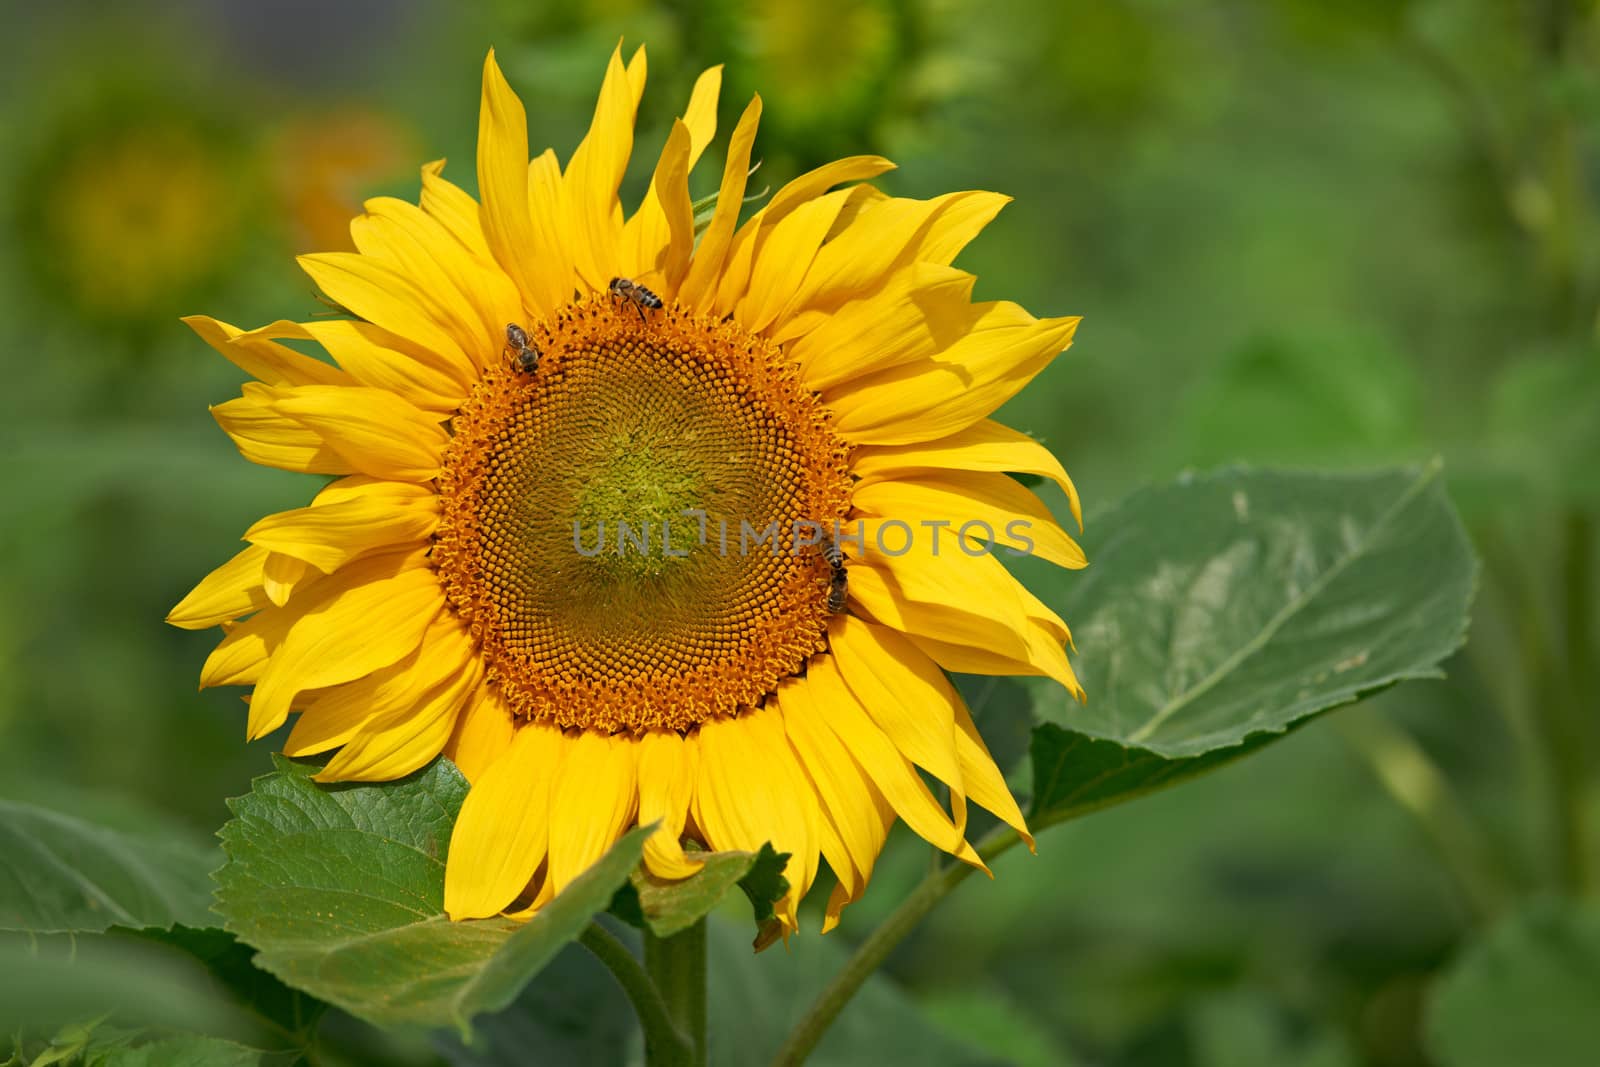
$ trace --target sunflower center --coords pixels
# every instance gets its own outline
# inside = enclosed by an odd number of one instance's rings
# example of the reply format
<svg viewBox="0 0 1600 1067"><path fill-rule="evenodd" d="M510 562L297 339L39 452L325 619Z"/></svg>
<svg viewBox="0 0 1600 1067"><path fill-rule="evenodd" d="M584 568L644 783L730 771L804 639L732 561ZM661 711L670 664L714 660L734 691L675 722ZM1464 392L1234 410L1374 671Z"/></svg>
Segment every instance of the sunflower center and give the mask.
<svg viewBox="0 0 1600 1067"><path fill-rule="evenodd" d="M830 524L849 508L848 454L816 397L801 388L795 368L779 350L733 325L684 312L671 305L642 317L632 305L600 297L572 306L528 332L541 357L532 375L506 368L486 373L456 418L440 486L444 511L433 555L449 596L481 644L489 671L516 713L568 727L637 732L656 726L682 730L715 715L755 705L824 644L828 572L808 523Z"/></svg>

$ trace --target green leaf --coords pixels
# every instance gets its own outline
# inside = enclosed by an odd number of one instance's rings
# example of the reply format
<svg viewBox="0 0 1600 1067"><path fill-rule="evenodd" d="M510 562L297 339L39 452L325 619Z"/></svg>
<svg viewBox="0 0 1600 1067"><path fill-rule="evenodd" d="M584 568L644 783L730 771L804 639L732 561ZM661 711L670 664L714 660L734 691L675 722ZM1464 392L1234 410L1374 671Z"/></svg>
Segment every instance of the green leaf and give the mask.
<svg viewBox="0 0 1600 1067"><path fill-rule="evenodd" d="M1462 953L1435 988L1427 1013L1426 1038L1433 1058L1444 1067L1587 1067L1595 1062L1600 1042L1600 948L1600 908L1590 902L1542 900L1502 920Z"/></svg>
<svg viewBox="0 0 1600 1067"><path fill-rule="evenodd" d="M1275 735L1257 735L1248 742L1195 757L1170 759L1149 750L1092 737L1061 728L1052 723L1042 723L1034 731L1030 747L1034 783L1030 822L1037 827L1080 817L1190 779L1251 752L1275 739Z"/></svg>
<svg viewBox="0 0 1600 1067"><path fill-rule="evenodd" d="M1438 663L1462 642L1477 571L1470 544L1432 466L1343 475L1230 469L1136 494L1089 526L1106 540L1090 547L1091 569L1070 579L1055 606L1074 627L1088 704L1070 703L1058 687L1037 687L1036 713L1047 720L1032 737L1033 819L1039 826L1071 818L1186 780L1253 751L1329 708L1360 699L1404 679L1439 676Z"/></svg>
<svg viewBox="0 0 1600 1067"><path fill-rule="evenodd" d="M256 780L251 793L230 803L235 816L221 832L228 861L218 873L216 908L232 933L259 951L255 961L284 981L377 1025L454 1026L468 1035L472 1016L505 1008L532 977L605 908L638 862L650 828L635 829L526 924L501 918L451 923L443 912L444 861L452 826L469 786L452 764L442 759L403 780L375 785L320 786L309 778L316 768L280 759L278 772Z"/></svg>
<svg viewBox="0 0 1600 1067"><path fill-rule="evenodd" d="M267 1067L271 1065L288 1065L298 1057L293 1053L271 1052L250 1048L221 1039L192 1034L166 1038L138 1046L113 1048L98 1054L92 1053L85 1059L89 1067Z"/></svg>
<svg viewBox="0 0 1600 1067"><path fill-rule="evenodd" d="M217 928L199 929L178 925L168 930L144 929L133 933L179 949L198 960L240 1003L288 1034L303 1037L313 1028L326 1009L326 1004L288 986L253 962L254 950L242 943L232 934Z"/></svg>
<svg viewBox="0 0 1600 1067"><path fill-rule="evenodd" d="M584 946L568 944L507 1009L475 1020L475 1038L469 1047L454 1033L442 1032L434 1040L435 1047L453 1067L522 1067L529 1064L616 1064L636 1062L627 1055L631 1047L643 1048L642 1034L631 1006L611 973Z"/></svg>
<svg viewBox="0 0 1600 1067"><path fill-rule="evenodd" d="M676 881L665 881L650 874L642 865L631 874L628 884L619 890L611 910L635 926L647 926L656 936L665 938L682 931L715 909L734 886L741 886L752 903L758 921L773 918L773 905L787 892L788 884L782 874L789 855L777 853L766 843L758 853L734 851L689 854L705 864L695 876Z"/></svg>
<svg viewBox="0 0 1600 1067"><path fill-rule="evenodd" d="M0 929L36 933L101 932L115 925L166 927L178 922L202 928L216 922L209 909L210 874L220 860L213 848L185 838L180 831L165 827L147 832L109 829L71 816L16 802L0 799Z"/></svg>

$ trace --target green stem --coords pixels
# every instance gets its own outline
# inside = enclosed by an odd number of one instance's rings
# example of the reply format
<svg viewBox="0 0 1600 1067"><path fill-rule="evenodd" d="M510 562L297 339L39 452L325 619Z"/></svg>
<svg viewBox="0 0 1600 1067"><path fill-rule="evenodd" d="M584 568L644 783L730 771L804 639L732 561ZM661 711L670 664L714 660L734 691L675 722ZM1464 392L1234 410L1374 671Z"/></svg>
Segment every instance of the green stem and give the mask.
<svg viewBox="0 0 1600 1067"><path fill-rule="evenodd" d="M1446 777L1410 735L1370 709L1351 709L1334 719L1342 737L1366 763L1393 799L1408 811L1432 840L1447 869L1454 875L1469 905L1480 920L1489 920L1499 913L1510 894L1474 823L1467 817Z"/></svg>
<svg viewBox="0 0 1600 1067"><path fill-rule="evenodd" d="M772 1061L773 1067L797 1067L802 1064L845 1005L888 956L934 906L976 869L963 863L955 863L930 873L887 919L861 943L843 967L822 991L790 1034ZM988 863L1021 840L1009 829L1000 826L977 844L978 854Z"/></svg>
<svg viewBox="0 0 1600 1067"><path fill-rule="evenodd" d="M678 1032L686 1036L689 1056L682 1062L698 1067L706 1064L707 999L707 948L705 920L702 918L692 926L670 937L660 938L646 930L644 937L645 968L653 981Z"/></svg>
<svg viewBox="0 0 1600 1067"><path fill-rule="evenodd" d="M689 1040L676 1024L657 983L623 943L597 923L591 923L580 936L580 942L611 972L629 999L638 1017L645 1036L647 1063L653 1067L685 1067L703 1062L697 1059ZM647 932L647 952L650 936Z"/></svg>
<svg viewBox="0 0 1600 1067"><path fill-rule="evenodd" d="M1497 551L1494 570L1516 617L1515 636L1519 648L1528 711L1546 777L1545 798L1555 884L1567 892L1579 891L1587 882L1581 730L1576 727L1566 687L1562 683L1557 647L1546 621L1546 606L1536 592L1537 581L1523 573L1522 555L1512 550ZM1490 544L1491 549L1502 549L1504 542L1498 538Z"/></svg>

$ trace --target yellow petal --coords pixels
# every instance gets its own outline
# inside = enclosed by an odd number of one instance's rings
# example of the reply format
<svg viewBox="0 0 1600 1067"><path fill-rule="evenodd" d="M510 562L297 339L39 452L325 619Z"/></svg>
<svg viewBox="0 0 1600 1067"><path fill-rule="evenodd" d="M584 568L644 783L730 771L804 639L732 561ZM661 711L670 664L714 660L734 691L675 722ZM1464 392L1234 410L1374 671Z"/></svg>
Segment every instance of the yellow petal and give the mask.
<svg viewBox="0 0 1600 1067"><path fill-rule="evenodd" d="M511 745L516 723L496 684L484 683L470 697L443 752L470 782L476 783L486 771Z"/></svg>
<svg viewBox="0 0 1600 1067"><path fill-rule="evenodd" d="M319 690L307 703L284 745L285 754L294 757L314 755L345 744L376 722L404 714L418 706L425 693L462 675L468 668L468 661L478 659L457 618L451 612L441 612L429 623L416 649L395 663L353 681Z"/></svg>
<svg viewBox="0 0 1600 1067"><path fill-rule="evenodd" d="M424 165L421 171L422 177L421 208L438 221L465 247L484 260L493 260L480 223L478 203L466 192L442 176L445 160L441 159Z"/></svg>
<svg viewBox="0 0 1600 1067"><path fill-rule="evenodd" d="M840 616L829 627L829 644L842 678L869 715L902 754L959 793L963 788L955 746L955 714L956 694L941 671L901 634L850 616Z"/></svg>
<svg viewBox="0 0 1600 1067"><path fill-rule="evenodd" d="M987 191L951 194L949 205L937 215L915 246L915 256L919 261L944 265L951 263L959 253L1011 200L1009 196Z"/></svg>
<svg viewBox="0 0 1600 1067"><path fill-rule="evenodd" d="M760 97L755 96L745 110L731 138L723 176L713 217L701 238L678 298L683 303L696 310L706 309L715 297L720 274L741 209L748 175L749 162L762 108Z"/></svg>
<svg viewBox="0 0 1600 1067"><path fill-rule="evenodd" d="M1025 633L1025 652L1020 656L1006 655L989 648L945 642L915 633L908 633L908 638L943 669L956 673L997 676L1025 675L1050 677L1059 682L1080 701L1086 699L1062 647L1061 640L1046 632L1042 626L1035 624L1029 626Z"/></svg>
<svg viewBox="0 0 1600 1067"><path fill-rule="evenodd" d="M650 188L640 209L624 226L624 252L618 272L626 276L658 275L662 295L670 298L687 269L693 246L693 220L687 185L690 136L686 126L680 120L674 124L655 171Z"/></svg>
<svg viewBox="0 0 1600 1067"><path fill-rule="evenodd" d="M466 700L483 680L483 665L463 627L447 612L435 618L448 620L445 626L435 625L425 637L417 658L429 661L430 673L444 673L444 678L419 692L414 690L406 704L369 716L356 733L315 776L320 781L387 781L415 772L438 755L449 738Z"/></svg>
<svg viewBox="0 0 1600 1067"><path fill-rule="evenodd" d="M417 648L425 628L444 606L443 590L431 569L417 564L414 556L394 554L359 560L320 582L308 593L309 599L262 672L252 697L249 730L252 739L276 729L285 719L296 696L303 691L349 682L396 662Z"/></svg>
<svg viewBox="0 0 1600 1067"><path fill-rule="evenodd" d="M958 697L956 704L957 746L968 797L1016 830L1032 851L1036 852L1034 839L1028 829L1023 815L976 727L968 708Z"/></svg>
<svg viewBox="0 0 1600 1067"><path fill-rule="evenodd" d="M558 771L565 741L559 730L533 723L520 728L506 753L484 771L467 795L453 829L446 866L444 907L452 920L490 917L506 909L527 886L547 855L551 783Z"/></svg>
<svg viewBox="0 0 1600 1067"><path fill-rule="evenodd" d="M659 878L678 879L688 877L701 869L704 863L686 857L680 843L696 778L698 748L687 744L677 732L653 730L638 738L638 824L645 825L659 821L661 826L645 844L644 863Z"/></svg>
<svg viewBox="0 0 1600 1067"><path fill-rule="evenodd" d="M268 556L263 567L263 589L270 603L280 607L287 603L297 584L306 576L307 566L302 560L274 552Z"/></svg>
<svg viewBox="0 0 1600 1067"><path fill-rule="evenodd" d="M437 476L449 436L434 419L400 397L382 390L360 387L308 386L282 392L272 407L319 436L329 449L341 456L356 471L378 478L399 481L427 481Z"/></svg>
<svg viewBox="0 0 1600 1067"><path fill-rule="evenodd" d="M805 387L821 392L858 377L936 355L970 332L983 312L969 303L975 277L962 271L930 264L916 263L894 274L884 288L862 299L850 301L824 317L817 327L796 338L787 349L801 368Z"/></svg>
<svg viewBox="0 0 1600 1067"><path fill-rule="evenodd" d="M246 383L243 396L210 408L212 416L233 441L244 458L256 464L305 473L344 475L356 469L351 463L328 447L320 435L279 412L275 405L282 391Z"/></svg>
<svg viewBox="0 0 1600 1067"><path fill-rule="evenodd" d="M803 174L784 185L772 199L762 214L768 224L780 221L803 205L812 201L835 187L849 182L869 180L896 168L894 163L880 156L862 155L832 161Z"/></svg>
<svg viewBox="0 0 1600 1067"><path fill-rule="evenodd" d="M946 536L944 550L936 553L931 531L916 529L903 521L870 519L859 522L863 545L858 548L850 538L858 530L855 522L844 528L841 543L860 559L847 568L849 595L876 620L904 633L919 633L945 641L995 649L1011 656L1026 655L1021 632L1028 616L1016 581L992 556L972 557L951 550Z"/></svg>
<svg viewBox="0 0 1600 1067"><path fill-rule="evenodd" d="M571 301L575 293L574 242L572 213L569 206L569 194L554 152L549 149L529 162L527 169L528 200L531 222L539 255L526 269L542 300L549 301L548 305L536 302L531 305L548 314Z"/></svg>
<svg viewBox="0 0 1600 1067"><path fill-rule="evenodd" d="M271 515L257 522L246 532L244 540L309 564L326 573L334 571L356 557L388 547L423 541L430 536L438 522L438 497L426 487L397 482L367 481L356 490L344 493L335 503L319 501L312 506Z"/></svg>
<svg viewBox="0 0 1600 1067"><path fill-rule="evenodd" d="M604 289L619 258L622 222L617 193L632 150L634 122L638 99L621 58L620 46L611 56L588 133L577 148L564 174L573 221L575 264L579 276L596 292ZM643 70L642 49L639 55L641 82Z"/></svg>
<svg viewBox="0 0 1600 1067"><path fill-rule="evenodd" d="M941 439L896 446L861 446L852 454L852 472L862 484L901 478L912 472L935 470L962 470L1034 474L1054 481L1067 496L1074 518L1082 529L1081 503L1078 492L1058 459L1042 444L1027 435L990 420L983 420L961 431Z"/></svg>
<svg viewBox="0 0 1600 1067"><path fill-rule="evenodd" d="M762 308L747 307L750 316L740 315L749 329L761 329L785 312L800 286L821 242L838 232L839 220L850 204L862 200L857 189L841 190L825 209L826 219L821 219L814 208L811 221L787 230L787 248L768 249L779 228L792 214L822 198L829 189L844 182L868 179L893 168L893 164L880 156L859 156L828 163L787 183L736 235L719 282L715 309L722 314L730 313L745 297L753 283L752 272L766 268L766 282L761 300ZM804 255L801 263L790 262L795 255ZM774 278L781 283L775 292L771 289ZM814 225L819 231L813 236L809 231ZM802 237L799 248L795 247L797 237Z"/></svg>
<svg viewBox="0 0 1600 1067"><path fill-rule="evenodd" d="M535 230L529 202L529 160L526 114L522 103L507 83L490 50L484 65L477 157L481 227L493 257L516 285L525 304L548 314L570 298L570 285L562 292L559 272L542 267L543 258L550 246Z"/></svg>
<svg viewBox="0 0 1600 1067"><path fill-rule="evenodd" d="M776 319L794 297L823 240L850 194L848 190L839 190L804 203L777 222L761 221L762 230L755 238L754 264L749 279L749 286L736 307L721 310L734 310L738 321L750 332L761 332Z"/></svg>
<svg viewBox="0 0 1600 1067"><path fill-rule="evenodd" d="M860 444L897 445L937 439L960 431L990 414L1023 387L1069 345L1079 319L1036 320L1015 304L999 302L987 305L972 332L936 356L884 370L824 392L824 401L836 414L835 429L848 440Z"/></svg>
<svg viewBox="0 0 1600 1067"><path fill-rule="evenodd" d="M253 684L264 670L272 651L279 647L293 622L298 618L298 612L268 606L230 629L202 666L200 688Z"/></svg>
<svg viewBox="0 0 1600 1067"><path fill-rule="evenodd" d="M266 549L250 545L208 575L169 612L166 620L169 624L186 629L204 629L251 614L266 605L268 601L262 586L262 572L267 554Z"/></svg>
<svg viewBox="0 0 1600 1067"><path fill-rule="evenodd" d="M940 848L977 867L984 868L981 861L915 769L883 731L869 717L855 694L847 687L832 656L813 658L806 674L819 716L865 771L894 810L913 832Z"/></svg>
<svg viewBox="0 0 1600 1067"><path fill-rule="evenodd" d="M181 319L203 339L232 362L265 384L279 386L314 384L349 384L349 378L336 367L278 344L248 334L229 324L206 316L192 315Z"/></svg>
<svg viewBox="0 0 1600 1067"><path fill-rule="evenodd" d="M555 896L605 854L633 821L637 806L637 745L631 738L620 735L605 736L586 730L566 738L566 750L552 787L550 806L548 891Z"/></svg>
<svg viewBox="0 0 1600 1067"><path fill-rule="evenodd" d="M427 293L437 321L452 327L463 350L484 368L499 360L505 324L521 317L523 304L514 283L493 263L478 259L439 223L416 206L395 198L379 197L365 202L366 214L352 221L352 234L360 251L389 263Z"/></svg>
<svg viewBox="0 0 1600 1067"><path fill-rule="evenodd" d="M1032 492L1005 474L953 471L914 474L900 480L858 485L852 496L852 504L866 515L904 520L923 530L926 523L944 523L929 533L940 538L943 552L977 554L990 551L990 542L1020 553L1035 555L1060 566L1077 569L1088 565L1082 549L1059 526L1051 514Z"/></svg>
<svg viewBox="0 0 1600 1067"><path fill-rule="evenodd" d="M959 210L964 201L993 195L960 191L928 200L890 198L863 207L856 219L822 248L792 303L789 313L796 314L808 308L832 309L847 300L883 286L895 272L925 257L919 254L939 219L949 212Z"/></svg>
<svg viewBox="0 0 1600 1067"><path fill-rule="evenodd" d="M818 803L784 733L781 716L762 708L735 717L706 720L698 731L699 771L694 800L694 818L713 848L755 851L770 841L776 851L791 854L784 871L791 890L777 908L779 917L791 931L797 927L796 907L815 877L819 855Z"/></svg>
<svg viewBox="0 0 1600 1067"><path fill-rule="evenodd" d="M825 717L807 678L797 676L780 684L777 700L787 734L821 800L823 813L836 831L849 862L842 864L830 855L829 862L846 890L839 904L859 898L871 876L892 819L892 810L850 751L824 721ZM887 809L891 814L887 821L882 814ZM831 910L835 919L839 910Z"/></svg>
<svg viewBox="0 0 1600 1067"><path fill-rule="evenodd" d="M706 70L698 77L691 93L690 100L683 114L683 121L688 130L691 140L688 166L691 170L715 136L717 125L717 111L722 78L723 66L717 65Z"/></svg>
<svg viewBox="0 0 1600 1067"><path fill-rule="evenodd" d="M460 366L475 366L475 360L462 346L461 339L437 319L431 300L417 285L393 268L374 258L354 253L336 252L299 256L297 262L323 293L356 316L438 354L441 360Z"/></svg>
<svg viewBox="0 0 1600 1067"><path fill-rule="evenodd" d="M354 320L330 319L303 323L279 320L243 336L310 340L322 346L347 373L346 384L368 386L394 392L426 411L453 413L463 404L478 374L467 362L453 363L416 344L369 323Z"/></svg>

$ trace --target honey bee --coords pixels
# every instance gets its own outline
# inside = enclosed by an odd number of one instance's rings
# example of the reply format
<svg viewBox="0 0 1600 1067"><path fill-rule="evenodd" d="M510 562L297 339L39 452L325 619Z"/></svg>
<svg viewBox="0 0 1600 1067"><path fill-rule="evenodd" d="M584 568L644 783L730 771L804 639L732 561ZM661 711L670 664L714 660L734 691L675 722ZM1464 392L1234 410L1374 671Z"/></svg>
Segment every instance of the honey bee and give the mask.
<svg viewBox="0 0 1600 1067"><path fill-rule="evenodd" d="M838 614L845 610L848 594L848 583L843 554L836 541L830 537L822 550L823 556L831 568L830 584L827 600L827 608L831 613Z"/></svg>
<svg viewBox="0 0 1600 1067"><path fill-rule="evenodd" d="M537 370L541 353L536 347L531 346L525 330L517 324L509 323L506 327L506 349L515 365L524 373L531 375Z"/></svg>
<svg viewBox="0 0 1600 1067"><path fill-rule="evenodd" d="M639 314L642 322L646 320L645 309L657 310L663 307L663 300L652 291L626 278L613 277L608 284L608 292L614 297L621 297L631 303Z"/></svg>

